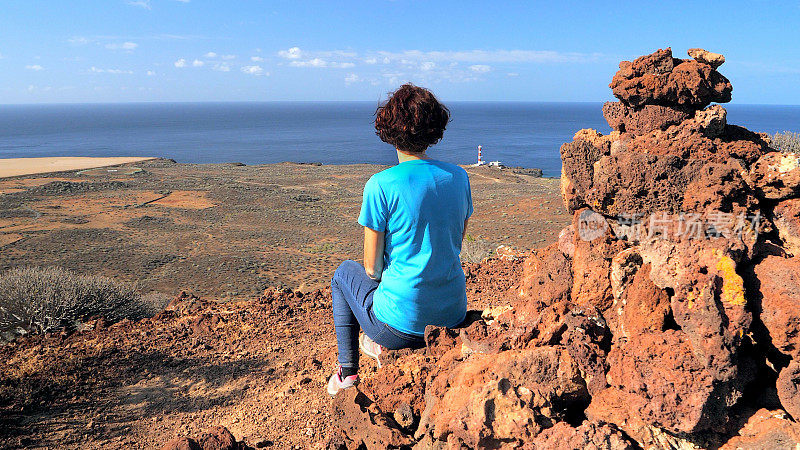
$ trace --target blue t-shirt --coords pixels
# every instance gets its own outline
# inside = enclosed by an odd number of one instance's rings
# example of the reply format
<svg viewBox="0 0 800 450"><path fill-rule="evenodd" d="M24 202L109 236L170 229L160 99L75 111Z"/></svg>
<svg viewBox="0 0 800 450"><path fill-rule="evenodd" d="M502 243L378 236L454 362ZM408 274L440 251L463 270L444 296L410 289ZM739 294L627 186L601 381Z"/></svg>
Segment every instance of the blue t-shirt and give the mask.
<svg viewBox="0 0 800 450"><path fill-rule="evenodd" d="M402 332L423 336L426 325L453 327L459 325L465 318L467 304L464 275L459 258L465 221L473 212L469 180L466 171L456 165L434 160L409 160L373 175L365 185L359 224L385 234L384 266L380 283L373 297L373 311L379 320Z"/></svg>

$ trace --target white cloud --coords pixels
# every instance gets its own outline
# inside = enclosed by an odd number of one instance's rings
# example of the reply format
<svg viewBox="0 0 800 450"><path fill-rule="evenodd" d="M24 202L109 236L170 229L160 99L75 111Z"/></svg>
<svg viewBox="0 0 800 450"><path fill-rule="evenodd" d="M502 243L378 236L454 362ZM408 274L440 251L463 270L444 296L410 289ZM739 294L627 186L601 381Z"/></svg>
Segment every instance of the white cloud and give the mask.
<svg viewBox="0 0 800 450"><path fill-rule="evenodd" d="M77 45L75 46L81 45L85 45L89 43L90 39L80 36L76 36L69 39L68 38L68 42L72 45Z"/></svg>
<svg viewBox="0 0 800 450"><path fill-rule="evenodd" d="M221 58L221 59L226 60L231 60L236 58L236 55L230 54L226 55L222 55Z"/></svg>
<svg viewBox="0 0 800 450"><path fill-rule="evenodd" d="M38 71L40 71L44 69L41 65L36 64L34 65L26 65L25 68L29 70Z"/></svg>
<svg viewBox="0 0 800 450"><path fill-rule="evenodd" d="M122 50L131 51L137 48L138 44L131 42L126 42L122 43L117 43L105 44L105 48L113 50Z"/></svg>
<svg viewBox="0 0 800 450"><path fill-rule="evenodd" d="M127 1L127 5L141 7L148 10L152 9L150 4L150 0L131 0Z"/></svg>
<svg viewBox="0 0 800 450"><path fill-rule="evenodd" d="M278 55L284 58L289 59L297 59L302 58L303 54L302 50L298 47L293 47L287 50L282 50L278 52Z"/></svg>
<svg viewBox="0 0 800 450"><path fill-rule="evenodd" d="M362 78L358 75L354 73L351 73L346 76L344 80L346 84L350 84L362 81Z"/></svg>
<svg viewBox="0 0 800 450"><path fill-rule="evenodd" d="M230 71L230 67L228 63L217 63L213 68L213 70L223 72L228 72Z"/></svg>
<svg viewBox="0 0 800 450"><path fill-rule="evenodd" d="M202 67L204 64L204 62L200 60L196 59L192 62L192 66L195 67Z"/></svg>
<svg viewBox="0 0 800 450"><path fill-rule="evenodd" d="M507 73L507 76L510 77L518 77L519 75L519 73L515 72L511 72Z"/></svg>
<svg viewBox="0 0 800 450"><path fill-rule="evenodd" d="M436 64L434 62L428 61L420 64L420 70L425 71L429 71L435 68Z"/></svg>
<svg viewBox="0 0 800 450"><path fill-rule="evenodd" d="M148 70L146 73L147 76L152 76L156 75L156 72L151 70Z"/></svg>
<svg viewBox="0 0 800 450"><path fill-rule="evenodd" d="M325 67L338 68L350 68L355 66L355 64L350 62L332 62L324 60L320 58L313 58L313 59L302 61L291 61L289 64L294 67L310 67L321 68Z"/></svg>
<svg viewBox="0 0 800 450"><path fill-rule="evenodd" d="M576 62L587 62L597 60L601 55L597 53L590 54L570 52L544 51L536 50L501 50L437 51L424 52L417 50L408 50L401 52L391 52L381 51L376 53L388 60L406 60L448 62L453 61L479 63L553 63Z"/></svg>
<svg viewBox="0 0 800 450"><path fill-rule="evenodd" d="M325 67L327 64L327 62L319 58L315 58L310 60L304 61L292 61L289 65L296 67Z"/></svg>
<svg viewBox="0 0 800 450"><path fill-rule="evenodd" d="M174 62L174 66L178 68L182 68L187 67L187 61L184 59L182 58Z"/></svg>
<svg viewBox="0 0 800 450"><path fill-rule="evenodd" d="M377 64L377 58L373 57L369 57L371 58L366 58L364 59L364 63L371 65Z"/></svg>
<svg viewBox="0 0 800 450"><path fill-rule="evenodd" d="M215 58L219 55L215 52L207 52L204 56L204 57L209 58Z"/></svg>
<svg viewBox="0 0 800 450"><path fill-rule="evenodd" d="M121 74L133 74L133 72L129 70L113 69L106 69L98 68L94 66L92 66L89 70L90 72L95 73Z"/></svg>
<svg viewBox="0 0 800 450"><path fill-rule="evenodd" d="M263 62L264 60L264 58L259 56L254 56L249 59L254 62Z"/></svg>
<svg viewBox="0 0 800 450"><path fill-rule="evenodd" d="M241 67L241 71L244 73L257 76L260 75L269 75L269 73L265 73L262 67L257 65L248 65L250 66L245 66Z"/></svg>
<svg viewBox="0 0 800 450"><path fill-rule="evenodd" d="M486 73L491 71L492 69L490 66L486 65L479 64L477 65L473 65L469 66L469 69L477 73Z"/></svg>

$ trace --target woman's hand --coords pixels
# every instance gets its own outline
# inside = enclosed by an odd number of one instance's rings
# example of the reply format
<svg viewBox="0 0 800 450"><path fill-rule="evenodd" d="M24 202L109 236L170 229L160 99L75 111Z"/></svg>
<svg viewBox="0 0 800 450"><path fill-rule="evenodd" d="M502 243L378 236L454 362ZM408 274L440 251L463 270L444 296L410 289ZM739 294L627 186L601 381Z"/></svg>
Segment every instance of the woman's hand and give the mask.
<svg viewBox="0 0 800 450"><path fill-rule="evenodd" d="M366 274L374 280L379 281L381 277L384 262L383 258L384 250L384 232L376 231L364 226L364 265Z"/></svg>

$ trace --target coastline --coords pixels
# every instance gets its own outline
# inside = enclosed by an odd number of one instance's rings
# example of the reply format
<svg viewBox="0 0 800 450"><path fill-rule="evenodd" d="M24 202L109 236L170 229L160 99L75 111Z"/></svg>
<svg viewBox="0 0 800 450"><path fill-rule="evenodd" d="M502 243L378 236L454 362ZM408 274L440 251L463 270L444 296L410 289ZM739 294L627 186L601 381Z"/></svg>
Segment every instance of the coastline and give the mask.
<svg viewBox="0 0 800 450"><path fill-rule="evenodd" d="M12 158L0 159L0 179L28 175L43 174L76 170L90 169L144 161L155 159L154 157L32 157L30 158Z"/></svg>
<svg viewBox="0 0 800 450"><path fill-rule="evenodd" d="M163 157L26 157L24 158L0 158L0 179L4 179L32 175L43 175L116 166L146 161L166 160L181 165L206 166L230 165L256 167L289 164L304 166L358 166L362 165L373 166L390 167L392 164L370 163L329 163L294 161L273 162L257 164L247 164L239 162L213 162L201 163L179 162ZM508 166L496 167L486 164L482 166L477 166L473 164L457 164L466 170L475 169L530 176L534 178L557 179L561 177L542 175L542 168L530 168L518 166Z"/></svg>

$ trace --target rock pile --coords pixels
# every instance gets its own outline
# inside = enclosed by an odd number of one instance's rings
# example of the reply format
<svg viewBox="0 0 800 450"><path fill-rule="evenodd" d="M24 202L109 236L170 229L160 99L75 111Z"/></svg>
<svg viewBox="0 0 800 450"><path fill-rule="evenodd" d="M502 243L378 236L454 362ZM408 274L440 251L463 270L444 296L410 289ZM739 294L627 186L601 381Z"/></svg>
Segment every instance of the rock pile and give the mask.
<svg viewBox="0 0 800 450"><path fill-rule="evenodd" d="M797 155L772 151L768 137L727 123L725 108L710 103L730 101L732 86L717 70L725 57L698 48L688 51L692 59L676 59L669 48L623 63L609 86L619 101L603 105L603 114L614 131L608 135L585 129L561 147L563 200L575 217L556 242L531 254L524 262L524 275L508 294L508 307L484 311L482 317L457 330L428 327L424 350L390 352L391 362L362 382L358 390L345 391L333 401L338 430L328 446L338 448L415 446L419 448L502 447L549 448L772 448L800 443L800 386L800 166Z"/></svg>

